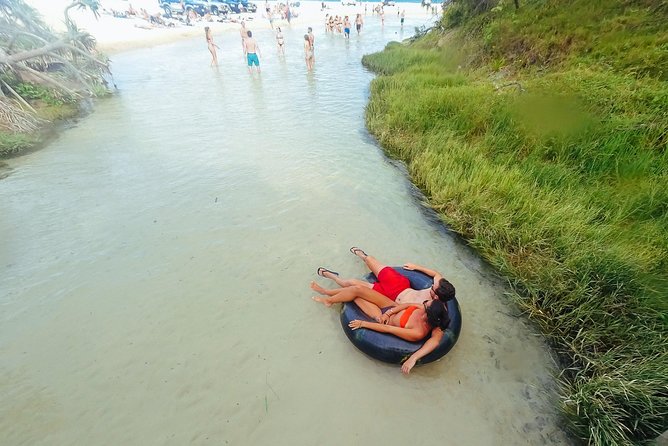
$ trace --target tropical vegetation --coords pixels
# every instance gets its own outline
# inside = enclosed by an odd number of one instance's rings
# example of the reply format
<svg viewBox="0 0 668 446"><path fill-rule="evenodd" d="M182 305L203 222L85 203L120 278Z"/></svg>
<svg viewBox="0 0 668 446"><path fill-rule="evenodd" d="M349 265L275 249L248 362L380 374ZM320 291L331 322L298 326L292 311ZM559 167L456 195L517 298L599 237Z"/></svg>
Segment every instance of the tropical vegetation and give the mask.
<svg viewBox="0 0 668 446"><path fill-rule="evenodd" d="M39 130L48 122L73 116L78 113L77 104L84 98L107 93L105 75L109 74L107 59L95 53L95 39L88 33L78 29L68 13L73 9L87 9L97 16L99 7L98 0L75 0L64 9L66 32L57 34L43 22L36 11L22 0L1 0L0 5L0 156L16 153L34 145L40 138Z"/></svg>
<svg viewBox="0 0 668 446"><path fill-rule="evenodd" d="M434 29L411 42L389 44L381 53L365 56L363 63L380 75L373 81L366 116L368 127L389 154L405 162L415 183L422 188L444 221L461 235L510 282L510 294L543 331L560 359L561 407L571 433L588 445L647 444L668 429L668 316L668 26L668 3L648 0L452 0Z"/></svg>

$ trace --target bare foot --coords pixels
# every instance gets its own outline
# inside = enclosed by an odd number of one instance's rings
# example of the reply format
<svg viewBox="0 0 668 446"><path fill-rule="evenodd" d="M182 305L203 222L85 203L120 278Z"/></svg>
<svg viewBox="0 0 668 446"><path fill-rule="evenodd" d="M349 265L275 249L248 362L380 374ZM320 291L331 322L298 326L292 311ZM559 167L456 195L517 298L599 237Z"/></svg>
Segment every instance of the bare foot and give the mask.
<svg viewBox="0 0 668 446"><path fill-rule="evenodd" d="M310 285L310 288L315 291L322 295L327 295L326 291L328 291L322 287L315 282L313 280Z"/></svg>
<svg viewBox="0 0 668 446"><path fill-rule="evenodd" d="M317 302L323 303L325 306L330 307L332 306L332 302L329 301L329 299L317 296L313 296L312 299Z"/></svg>

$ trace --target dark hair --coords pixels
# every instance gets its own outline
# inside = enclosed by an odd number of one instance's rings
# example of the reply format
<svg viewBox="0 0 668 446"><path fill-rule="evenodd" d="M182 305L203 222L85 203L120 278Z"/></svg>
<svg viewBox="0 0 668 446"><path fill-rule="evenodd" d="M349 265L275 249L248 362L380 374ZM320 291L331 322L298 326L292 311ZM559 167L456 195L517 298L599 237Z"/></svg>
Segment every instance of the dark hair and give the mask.
<svg viewBox="0 0 668 446"><path fill-rule="evenodd" d="M455 288L450 282L443 278L442 277L438 283L438 287L434 290L440 301L447 302L455 297Z"/></svg>
<svg viewBox="0 0 668 446"><path fill-rule="evenodd" d="M449 326L450 320L448 313L447 308L445 303L439 300L432 300L431 305L426 308L427 320L430 325L435 328L437 327L444 330Z"/></svg>

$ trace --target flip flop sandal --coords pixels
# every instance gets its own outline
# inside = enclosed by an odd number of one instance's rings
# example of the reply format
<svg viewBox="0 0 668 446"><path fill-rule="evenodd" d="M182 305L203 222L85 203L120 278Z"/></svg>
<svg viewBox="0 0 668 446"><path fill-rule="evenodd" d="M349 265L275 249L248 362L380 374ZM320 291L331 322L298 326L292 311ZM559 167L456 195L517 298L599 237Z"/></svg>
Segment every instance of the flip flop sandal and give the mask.
<svg viewBox="0 0 668 446"><path fill-rule="evenodd" d="M354 246L350 248L350 252L354 254L355 255L357 255L356 252L360 252L366 257L368 256L363 250L357 247Z"/></svg>
<svg viewBox="0 0 668 446"><path fill-rule="evenodd" d="M319 267L317 270L317 274L320 276L325 277L323 273L328 272L334 275L339 276L339 273L328 269L323 267Z"/></svg>

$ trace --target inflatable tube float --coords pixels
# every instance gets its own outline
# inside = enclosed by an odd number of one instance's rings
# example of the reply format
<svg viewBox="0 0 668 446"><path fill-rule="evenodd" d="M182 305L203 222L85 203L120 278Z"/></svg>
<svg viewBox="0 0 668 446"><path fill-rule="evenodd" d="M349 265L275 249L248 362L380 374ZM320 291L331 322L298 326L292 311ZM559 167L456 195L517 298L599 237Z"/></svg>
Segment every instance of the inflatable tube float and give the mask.
<svg viewBox="0 0 668 446"><path fill-rule="evenodd" d="M353 302L348 302L343 305L340 318L344 332L353 344L360 350L371 357L384 362L396 364L401 364L424 344L424 340L416 342L407 341L390 334L377 332L369 329L361 329L353 330L347 326L349 322L356 319L374 322ZM460 334L462 322L460 309L457 299L453 298L447 304L450 322L437 348L417 362L417 364L425 364L441 358L454 346ZM421 272L404 269L400 267L392 267L398 272L409 279L412 288L419 289L425 289L433 286L433 278ZM371 273L364 278L372 283L377 281L376 277Z"/></svg>

